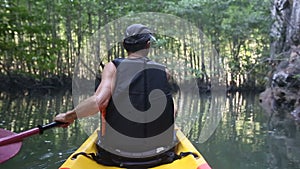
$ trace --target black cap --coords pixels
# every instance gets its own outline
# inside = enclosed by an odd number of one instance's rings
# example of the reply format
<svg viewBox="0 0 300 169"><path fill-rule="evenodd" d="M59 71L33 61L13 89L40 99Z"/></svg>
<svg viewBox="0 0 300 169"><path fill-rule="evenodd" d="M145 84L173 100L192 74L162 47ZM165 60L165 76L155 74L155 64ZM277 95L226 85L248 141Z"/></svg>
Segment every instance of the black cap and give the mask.
<svg viewBox="0 0 300 169"><path fill-rule="evenodd" d="M128 26L125 33L125 38L126 38L140 34L152 34L152 32L149 28L144 25L140 24L134 24L129 26Z"/></svg>
<svg viewBox="0 0 300 169"><path fill-rule="evenodd" d="M152 38L155 39L152 35L152 31L147 27L145 25L139 24L135 24L128 26L125 32L125 36L124 41L126 44L135 44L144 43L148 41Z"/></svg>

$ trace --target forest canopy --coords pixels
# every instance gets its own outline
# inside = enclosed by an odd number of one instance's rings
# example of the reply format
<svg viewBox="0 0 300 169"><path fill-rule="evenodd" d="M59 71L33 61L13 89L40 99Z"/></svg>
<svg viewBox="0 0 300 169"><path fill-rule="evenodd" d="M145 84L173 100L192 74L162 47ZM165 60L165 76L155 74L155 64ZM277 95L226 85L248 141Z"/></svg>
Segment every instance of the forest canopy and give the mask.
<svg viewBox="0 0 300 169"><path fill-rule="evenodd" d="M94 33L109 22L126 15L144 12L156 12L174 15L187 20L197 26L209 39L221 58L227 85L250 88L263 87L268 81L265 76L268 68L266 64L270 55L270 27L272 23L270 12L271 3L267 0L179 0L169 0L165 1L157 0L146 1L136 0L123 1L115 0L105 0L101 1L91 0L2 0L0 11L0 74L11 79L16 76L24 76L39 80L52 77L69 78L73 76L75 60L82 52L83 46ZM194 62L202 56L196 54L192 55L193 52L185 48L178 49L178 41L166 38L161 42L164 47L174 48L178 54L183 55L194 70L196 78L203 78L204 69L200 62ZM124 57L124 48L120 50L107 52L106 59L101 61L100 66L117 57Z"/></svg>

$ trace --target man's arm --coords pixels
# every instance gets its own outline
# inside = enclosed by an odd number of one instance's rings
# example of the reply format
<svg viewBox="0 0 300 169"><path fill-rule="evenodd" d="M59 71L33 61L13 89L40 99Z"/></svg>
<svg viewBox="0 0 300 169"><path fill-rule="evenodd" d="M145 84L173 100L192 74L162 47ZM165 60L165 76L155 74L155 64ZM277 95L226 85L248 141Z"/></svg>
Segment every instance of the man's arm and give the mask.
<svg viewBox="0 0 300 169"><path fill-rule="evenodd" d="M102 74L102 79L100 84L98 88L97 89L95 94L98 106L99 109L101 110L106 108L112 95L115 85L116 72L116 68L114 64L111 62L109 62L105 67Z"/></svg>
<svg viewBox="0 0 300 169"><path fill-rule="evenodd" d="M167 68L165 69L167 80L170 81L171 77L169 70Z"/></svg>
<svg viewBox="0 0 300 169"><path fill-rule="evenodd" d="M84 117L92 115L106 108L110 99L114 85L116 69L113 63L111 62L105 66L103 71L102 74L102 78L101 82L96 91L94 95L86 99L77 105L74 109L58 115L53 120L58 121L68 123L66 124L61 127L65 127L73 123L75 119Z"/></svg>
<svg viewBox="0 0 300 169"><path fill-rule="evenodd" d="M171 83L171 78L172 80L170 72L167 68L165 69L168 82ZM175 119L178 111L178 109L175 103L173 101L174 111L174 117Z"/></svg>

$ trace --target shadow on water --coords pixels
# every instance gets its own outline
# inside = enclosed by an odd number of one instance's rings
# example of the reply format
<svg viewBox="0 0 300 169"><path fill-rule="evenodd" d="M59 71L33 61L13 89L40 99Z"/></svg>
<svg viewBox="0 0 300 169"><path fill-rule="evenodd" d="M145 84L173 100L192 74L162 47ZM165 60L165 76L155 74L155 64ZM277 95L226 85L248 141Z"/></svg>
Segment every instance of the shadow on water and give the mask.
<svg viewBox="0 0 300 169"><path fill-rule="evenodd" d="M258 102L258 94L245 94L237 93L226 97L223 101L217 97L214 98L209 95L201 95L201 99L188 96L181 96L185 99L176 99L177 105L185 108L179 108L176 123L188 136L201 153L202 153L213 169L278 169L276 168L293 169L300 168L299 134L299 130L295 130L294 138L274 134L268 127L268 119ZM33 136L24 140L22 148L18 155L5 163L0 165L0 169L33 169L37 168L52 169L57 169L65 160L87 137L87 136L77 122L67 129L58 128L46 131L42 136ZM18 132L32 128L39 124L44 124L52 121L53 117L58 113L67 111L73 107L72 102L71 94L67 92L65 93L58 93L54 95L18 96L4 93L0 93L0 127L11 131ZM208 122L218 124L210 131L207 129L203 129ZM204 132L211 132L206 136Z"/></svg>

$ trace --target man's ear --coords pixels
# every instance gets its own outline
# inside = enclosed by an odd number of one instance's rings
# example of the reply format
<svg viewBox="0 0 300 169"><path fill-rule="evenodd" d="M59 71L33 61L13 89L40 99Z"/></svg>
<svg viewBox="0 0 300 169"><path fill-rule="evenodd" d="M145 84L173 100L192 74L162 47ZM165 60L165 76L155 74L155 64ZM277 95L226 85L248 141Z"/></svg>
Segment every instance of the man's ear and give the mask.
<svg viewBox="0 0 300 169"><path fill-rule="evenodd" d="M150 48L151 44L150 46L150 41L147 41L146 48L146 49Z"/></svg>

